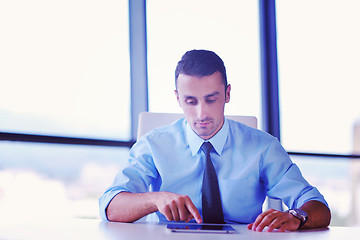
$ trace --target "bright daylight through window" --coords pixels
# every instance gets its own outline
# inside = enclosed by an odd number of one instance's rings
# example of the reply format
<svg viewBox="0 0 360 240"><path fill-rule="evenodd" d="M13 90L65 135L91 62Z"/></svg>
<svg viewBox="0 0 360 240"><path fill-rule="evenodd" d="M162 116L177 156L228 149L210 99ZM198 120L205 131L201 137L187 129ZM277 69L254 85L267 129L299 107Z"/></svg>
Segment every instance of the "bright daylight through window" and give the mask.
<svg viewBox="0 0 360 240"><path fill-rule="evenodd" d="M277 21L279 76L281 111L281 142L288 151L324 153L351 154L360 153L360 97L359 93L360 85L360 74L359 70L360 62L360 31L358 25L360 21L360 2L355 0L333 1L321 0L313 1L277 0ZM359 159L302 157L292 157L302 170L305 176L324 193L329 202L332 213L332 225L360 225L360 164Z"/></svg>
<svg viewBox="0 0 360 240"><path fill-rule="evenodd" d="M260 73L259 32L259 13L257 1L247 1L227 0L223 1L207 0L200 0L196 1L188 0L169 1L165 0L149 0L147 4L148 59L149 91L149 105L150 111L159 112L181 112L174 93L175 85L174 75L176 64L186 51L194 49L206 49L214 51L223 59L227 69L228 81L231 85L231 99L225 108L225 114L256 116L261 124Z"/></svg>
<svg viewBox="0 0 360 240"><path fill-rule="evenodd" d="M129 91L130 85L128 39L128 0L97 1L77 0L53 1L39 0L0 1L0 131L7 132L39 134L89 138L128 140L130 136ZM111 182L115 174L121 167L121 160L126 158L128 149L124 148L12 142L0 141L0 213L2 220L7 221L13 217L20 222L28 217L45 219L70 216L94 218L98 217L97 198ZM21 218L12 212L15 208L22 214ZM21 204L25 196L29 204Z"/></svg>

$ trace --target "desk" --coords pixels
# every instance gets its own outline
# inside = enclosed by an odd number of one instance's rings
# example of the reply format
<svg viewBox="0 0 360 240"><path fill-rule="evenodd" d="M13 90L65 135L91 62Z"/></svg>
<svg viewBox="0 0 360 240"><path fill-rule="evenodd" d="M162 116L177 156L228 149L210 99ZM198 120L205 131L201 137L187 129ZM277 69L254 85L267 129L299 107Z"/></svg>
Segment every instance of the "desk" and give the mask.
<svg viewBox="0 0 360 240"><path fill-rule="evenodd" d="M214 240L222 239L273 240L291 239L302 240L325 240L344 239L348 240L355 239L359 239L360 233L360 228L352 227L331 227L326 229L316 230L305 230L301 231L280 233L274 232L270 233L266 232L254 232L247 229L245 225L231 225L238 231L232 234L186 233L173 233L166 230L166 225L153 223L135 223L131 224L123 223L113 223L103 222L99 220L83 219L74 219L66 221L39 221L32 223L10 224L6 226L0 226L0 239L7 239L12 240L25 239L30 240L34 239L38 240L45 239L74 239L81 240L85 239L104 240L170 240Z"/></svg>

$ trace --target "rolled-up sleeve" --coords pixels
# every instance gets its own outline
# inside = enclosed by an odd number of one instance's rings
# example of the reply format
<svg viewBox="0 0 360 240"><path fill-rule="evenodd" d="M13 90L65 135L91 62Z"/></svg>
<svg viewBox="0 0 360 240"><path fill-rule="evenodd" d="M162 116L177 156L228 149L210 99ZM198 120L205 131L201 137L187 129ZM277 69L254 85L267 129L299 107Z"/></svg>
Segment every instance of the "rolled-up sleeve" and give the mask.
<svg viewBox="0 0 360 240"><path fill-rule="evenodd" d="M99 199L99 206L100 216L102 220L107 220L106 210L109 204L114 197L118 194L122 192L131 192L135 193L148 192L150 184L152 183L153 179L157 178L158 173L154 165L152 157L151 150L145 138L142 138L135 144L129 152L129 162L128 166L118 173L113 183L104 193Z"/></svg>
<svg viewBox="0 0 360 240"><path fill-rule="evenodd" d="M281 199L288 208L298 208L310 200L316 200L321 202L328 206L328 205L323 195L319 192L317 188L312 186L306 181L297 165L293 163L285 150L275 138L269 146L265 154L261 163L261 176L267 189L267 196L277 199Z"/></svg>

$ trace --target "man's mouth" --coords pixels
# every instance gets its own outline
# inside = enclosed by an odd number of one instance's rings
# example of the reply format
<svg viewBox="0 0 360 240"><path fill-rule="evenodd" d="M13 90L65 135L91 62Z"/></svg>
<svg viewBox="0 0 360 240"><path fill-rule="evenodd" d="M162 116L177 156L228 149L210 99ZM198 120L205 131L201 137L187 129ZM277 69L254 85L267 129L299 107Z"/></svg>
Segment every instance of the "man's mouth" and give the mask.
<svg viewBox="0 0 360 240"><path fill-rule="evenodd" d="M198 121L200 122L196 122L196 126L197 125L201 127L206 127L212 123L212 121Z"/></svg>

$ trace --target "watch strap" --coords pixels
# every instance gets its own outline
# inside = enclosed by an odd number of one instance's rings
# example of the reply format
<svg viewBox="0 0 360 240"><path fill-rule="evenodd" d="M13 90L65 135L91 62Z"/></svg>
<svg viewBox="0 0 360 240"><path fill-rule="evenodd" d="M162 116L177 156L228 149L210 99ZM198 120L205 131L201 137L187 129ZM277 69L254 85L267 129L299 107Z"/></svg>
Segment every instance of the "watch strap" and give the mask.
<svg viewBox="0 0 360 240"><path fill-rule="evenodd" d="M298 228L299 229L307 222L308 218L308 216L306 212L300 209L290 209L286 211L284 211L294 216L295 217L300 220L300 224Z"/></svg>

